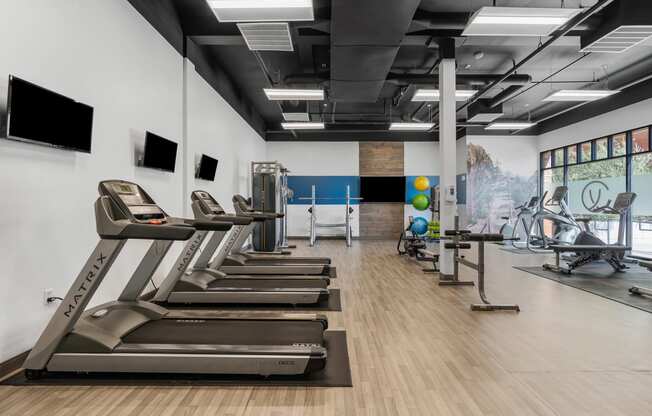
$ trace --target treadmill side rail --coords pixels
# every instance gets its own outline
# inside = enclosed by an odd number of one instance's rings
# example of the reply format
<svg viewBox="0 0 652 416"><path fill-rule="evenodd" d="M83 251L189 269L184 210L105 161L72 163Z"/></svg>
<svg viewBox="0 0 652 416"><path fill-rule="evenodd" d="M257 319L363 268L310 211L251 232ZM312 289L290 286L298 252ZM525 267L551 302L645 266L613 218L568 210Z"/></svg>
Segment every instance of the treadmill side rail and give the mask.
<svg viewBox="0 0 652 416"><path fill-rule="evenodd" d="M24 363L23 367L27 369L40 370L45 368L64 336L70 332L81 316L93 295L106 275L108 271L124 246L127 240L109 240L101 239L97 245L61 303Z"/></svg>
<svg viewBox="0 0 652 416"><path fill-rule="evenodd" d="M283 354L275 355L222 354L199 354L181 353L177 354L157 353L120 353L98 354L54 354L48 366L48 371L85 372L139 373L215 374L225 374L274 375L295 375L304 373L309 369L324 368L326 359L325 350L321 356ZM315 361L321 362L315 366Z"/></svg>

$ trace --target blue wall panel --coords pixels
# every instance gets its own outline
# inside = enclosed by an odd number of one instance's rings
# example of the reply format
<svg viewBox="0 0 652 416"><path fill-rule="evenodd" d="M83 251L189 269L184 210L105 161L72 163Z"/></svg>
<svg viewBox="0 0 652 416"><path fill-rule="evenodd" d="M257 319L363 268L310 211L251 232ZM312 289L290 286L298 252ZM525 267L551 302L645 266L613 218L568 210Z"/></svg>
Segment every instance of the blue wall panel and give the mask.
<svg viewBox="0 0 652 416"><path fill-rule="evenodd" d="M350 185L350 196L357 199L360 195L360 178L357 176L288 176L288 187L294 191L294 198L288 201L289 204L296 205L310 205L312 201L298 199L305 197L309 198L311 195L311 190L312 184L316 186L317 205L345 205L346 186ZM357 205L360 201L352 200L351 205ZM319 200L319 198L335 198L333 199Z"/></svg>

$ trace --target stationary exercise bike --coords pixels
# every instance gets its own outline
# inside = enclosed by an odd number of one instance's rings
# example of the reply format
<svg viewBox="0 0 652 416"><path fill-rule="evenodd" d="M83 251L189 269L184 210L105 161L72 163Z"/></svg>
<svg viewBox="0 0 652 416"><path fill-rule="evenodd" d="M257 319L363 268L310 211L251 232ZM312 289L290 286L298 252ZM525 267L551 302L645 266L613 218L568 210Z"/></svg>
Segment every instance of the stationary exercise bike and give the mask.
<svg viewBox="0 0 652 416"><path fill-rule="evenodd" d="M425 237L420 236L413 231L413 227L415 223L415 218L411 216L408 218L409 224L405 230L401 234L397 246L398 255L404 255L406 254L411 257L415 257L418 255L418 251L426 248L427 244Z"/></svg>
<svg viewBox="0 0 652 416"><path fill-rule="evenodd" d="M399 255L407 255L419 261L424 261L431 262L433 267L428 269L423 269L424 272L438 272L438 265L439 255L427 249L427 237L419 235L413 231L413 226L415 222L414 217L410 216L408 220L409 224L405 230L400 235L397 245L397 251Z"/></svg>

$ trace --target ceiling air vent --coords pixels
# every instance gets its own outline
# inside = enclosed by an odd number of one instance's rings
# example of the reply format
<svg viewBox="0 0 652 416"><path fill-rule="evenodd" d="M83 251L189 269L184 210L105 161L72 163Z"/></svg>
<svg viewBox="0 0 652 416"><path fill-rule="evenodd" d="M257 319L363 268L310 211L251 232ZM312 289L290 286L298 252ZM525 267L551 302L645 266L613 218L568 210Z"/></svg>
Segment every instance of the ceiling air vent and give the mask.
<svg viewBox="0 0 652 416"><path fill-rule="evenodd" d="M249 49L253 51L294 51L288 23L241 23L237 25Z"/></svg>

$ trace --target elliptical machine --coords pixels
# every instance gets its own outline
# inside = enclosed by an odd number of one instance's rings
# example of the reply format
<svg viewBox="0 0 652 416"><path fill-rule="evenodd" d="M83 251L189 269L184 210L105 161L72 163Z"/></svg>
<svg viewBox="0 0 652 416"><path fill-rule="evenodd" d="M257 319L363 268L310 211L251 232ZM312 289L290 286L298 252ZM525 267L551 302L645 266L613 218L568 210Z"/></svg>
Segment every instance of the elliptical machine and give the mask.
<svg viewBox="0 0 652 416"><path fill-rule="evenodd" d="M577 237L584 229L575 219L568 206L565 201L569 189L565 186L559 186L555 188L550 199L546 200L547 193L546 191L539 201L539 208L533 215L527 235L526 242L527 249L534 252L551 249L551 245L568 245L573 244ZM552 227L552 231L551 235L547 235L545 229L545 221L551 222Z"/></svg>
<svg viewBox="0 0 652 416"><path fill-rule="evenodd" d="M528 202L514 208L517 214L514 224L510 223L511 216L500 217L508 222L502 225L499 233L503 235L506 240L504 240L504 244L509 244L516 248L523 248L523 246L519 247L516 242L522 241L524 242L527 238L535 208L539 205L539 196L532 196Z"/></svg>
<svg viewBox="0 0 652 416"><path fill-rule="evenodd" d="M543 268L551 271L570 273L575 269L595 261L604 260L618 273L627 269L627 265L623 262L625 255L632 248L625 245L625 232L627 225L627 216L637 195L630 192L618 193L614 203L609 199L605 205L590 209L591 212L599 214L619 215L618 237L616 244L607 244L588 230L581 231L572 245L553 245L549 246L555 251L556 259L555 264L544 264ZM560 257L562 253L575 253L575 257L564 268L560 263Z"/></svg>

